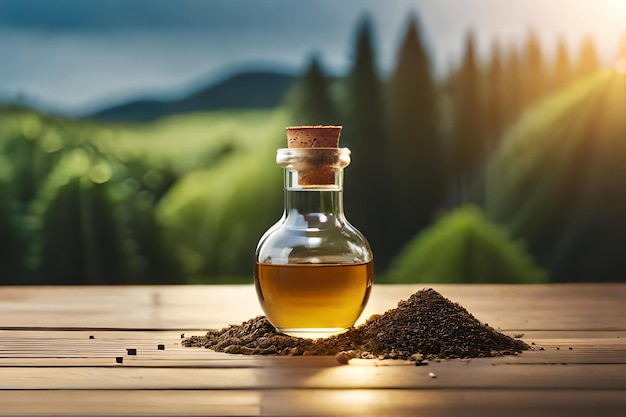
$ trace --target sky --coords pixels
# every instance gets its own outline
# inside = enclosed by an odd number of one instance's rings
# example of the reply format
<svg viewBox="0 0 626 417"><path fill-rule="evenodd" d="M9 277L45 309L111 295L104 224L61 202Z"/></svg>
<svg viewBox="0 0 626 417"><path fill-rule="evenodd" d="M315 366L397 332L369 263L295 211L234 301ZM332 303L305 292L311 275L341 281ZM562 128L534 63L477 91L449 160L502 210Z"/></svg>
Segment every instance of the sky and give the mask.
<svg viewBox="0 0 626 417"><path fill-rule="evenodd" d="M608 62L617 51L620 36L626 32L626 0L263 0L0 0L0 101L21 100L36 106L72 115L85 114L128 99L152 97L172 98L218 80L234 72L247 69L266 69L294 72L302 70L312 55L317 55L328 72L339 75L348 69L353 54L355 32L358 22L367 14L372 20L379 68L383 76L391 71L398 45L410 16L416 16L431 56L435 72L440 74L460 59L466 34L472 29L485 58L492 39L497 38L506 44L522 42L531 27L542 39L546 54L550 54L559 36L565 38L574 57L582 37L591 34L603 59Z"/></svg>

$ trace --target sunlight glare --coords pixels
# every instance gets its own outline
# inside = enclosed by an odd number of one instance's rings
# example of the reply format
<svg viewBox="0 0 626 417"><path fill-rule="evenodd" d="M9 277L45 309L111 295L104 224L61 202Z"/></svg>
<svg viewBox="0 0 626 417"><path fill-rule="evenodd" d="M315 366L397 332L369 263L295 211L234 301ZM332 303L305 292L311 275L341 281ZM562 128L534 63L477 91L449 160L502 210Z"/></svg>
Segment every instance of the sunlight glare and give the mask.
<svg viewBox="0 0 626 417"><path fill-rule="evenodd" d="M626 75L626 57L619 59L614 66L615 71L620 74L622 75Z"/></svg>

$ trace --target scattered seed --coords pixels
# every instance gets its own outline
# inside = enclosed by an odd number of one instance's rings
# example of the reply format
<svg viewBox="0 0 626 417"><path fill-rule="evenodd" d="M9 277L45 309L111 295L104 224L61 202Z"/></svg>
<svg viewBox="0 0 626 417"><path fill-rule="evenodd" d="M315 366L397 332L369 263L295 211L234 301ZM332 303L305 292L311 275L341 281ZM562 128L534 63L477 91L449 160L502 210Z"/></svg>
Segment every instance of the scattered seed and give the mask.
<svg viewBox="0 0 626 417"><path fill-rule="evenodd" d="M127 348L126 351L127 349L127 354L130 355L135 355L137 354L137 350L134 348Z"/></svg>
<svg viewBox="0 0 626 417"><path fill-rule="evenodd" d="M165 345L163 344L158 344L157 348L159 349L157 350L165 350Z"/></svg>
<svg viewBox="0 0 626 417"><path fill-rule="evenodd" d="M437 378L436 374L432 372L429 372L428 376L431 378Z"/></svg>
<svg viewBox="0 0 626 417"><path fill-rule="evenodd" d="M560 347L556 347L556 350L560 350Z"/></svg>
<svg viewBox="0 0 626 417"><path fill-rule="evenodd" d="M573 346L572 348L570 345L569 350L573 350Z"/></svg>
<svg viewBox="0 0 626 417"><path fill-rule="evenodd" d="M95 338L92 334L91 336L90 334L89 339L95 339Z"/></svg>
<svg viewBox="0 0 626 417"><path fill-rule="evenodd" d="M185 336L184 333L181 333L180 336L181 339L184 339Z"/></svg>
<svg viewBox="0 0 626 417"><path fill-rule="evenodd" d="M514 338L517 338L518 339L523 337L524 335L524 333L516 333L515 335L514 333Z"/></svg>
<svg viewBox="0 0 626 417"><path fill-rule="evenodd" d="M350 359L349 355L345 352L339 352L335 357L338 362L342 364L348 364Z"/></svg>
<svg viewBox="0 0 626 417"><path fill-rule="evenodd" d="M540 352L541 351L546 350L542 347L539 347Z"/></svg>
<svg viewBox="0 0 626 417"><path fill-rule="evenodd" d="M532 344L534 347L535 343L536 342L531 342L531 346Z"/></svg>
<svg viewBox="0 0 626 417"><path fill-rule="evenodd" d="M116 357L115 360L116 358L116 363L120 364L123 363L123 357Z"/></svg>

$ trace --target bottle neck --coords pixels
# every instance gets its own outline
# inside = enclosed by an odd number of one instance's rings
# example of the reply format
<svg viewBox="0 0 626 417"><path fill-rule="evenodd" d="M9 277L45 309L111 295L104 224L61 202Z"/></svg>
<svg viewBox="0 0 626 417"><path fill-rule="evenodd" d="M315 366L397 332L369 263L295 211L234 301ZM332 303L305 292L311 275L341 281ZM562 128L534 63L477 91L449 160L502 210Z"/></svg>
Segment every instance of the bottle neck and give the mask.
<svg viewBox="0 0 626 417"><path fill-rule="evenodd" d="M320 186L301 186L295 185L293 180L297 173L290 172L286 169L285 176L284 199L284 215L288 224L306 227L307 228L320 228L339 227L345 222L343 200L343 191L342 186L343 174L342 170L334 174L335 179L334 183Z"/></svg>
<svg viewBox="0 0 626 417"><path fill-rule="evenodd" d="M310 213L330 214L337 216L343 216L343 192L340 190L322 190L318 189L312 190L290 189L285 189L285 210L286 214L296 212L301 214Z"/></svg>
<svg viewBox="0 0 626 417"><path fill-rule="evenodd" d="M284 170L285 218L288 225L297 228L305 228L309 230L313 228L329 228L343 225L345 221L343 210L343 170L350 162L350 150L346 148L287 148L277 150L277 162Z"/></svg>

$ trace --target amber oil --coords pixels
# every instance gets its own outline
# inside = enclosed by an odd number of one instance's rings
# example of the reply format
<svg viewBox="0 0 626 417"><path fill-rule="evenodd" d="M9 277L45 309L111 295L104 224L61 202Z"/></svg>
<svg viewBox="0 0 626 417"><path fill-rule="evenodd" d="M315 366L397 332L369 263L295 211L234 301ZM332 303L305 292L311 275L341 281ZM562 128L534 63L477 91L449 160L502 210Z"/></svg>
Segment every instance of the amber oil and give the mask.
<svg viewBox="0 0 626 417"><path fill-rule="evenodd" d="M373 280L373 261L356 264L291 264L281 265L257 263L255 270L255 282L262 307L274 326L283 333L299 337L315 338L324 337L343 332L351 327L361 314L368 300Z"/></svg>

